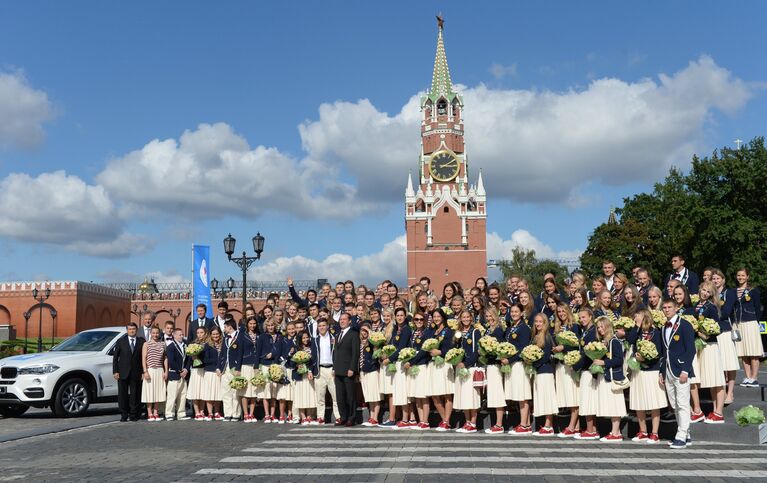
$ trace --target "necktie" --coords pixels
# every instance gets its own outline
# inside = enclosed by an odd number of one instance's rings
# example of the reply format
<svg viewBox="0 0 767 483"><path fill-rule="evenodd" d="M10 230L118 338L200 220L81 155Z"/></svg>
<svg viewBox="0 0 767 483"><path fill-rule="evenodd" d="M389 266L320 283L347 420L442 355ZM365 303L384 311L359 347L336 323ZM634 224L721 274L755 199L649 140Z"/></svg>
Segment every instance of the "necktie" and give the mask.
<svg viewBox="0 0 767 483"><path fill-rule="evenodd" d="M203 319L199 319L199 327L204 327L204 321Z"/></svg>
<svg viewBox="0 0 767 483"><path fill-rule="evenodd" d="M131 352L133 353L135 349L135 340L134 338L130 338L130 344Z"/></svg>
<svg viewBox="0 0 767 483"><path fill-rule="evenodd" d="M672 322L668 321L667 321L664 326L666 328L671 328L673 326Z"/></svg>

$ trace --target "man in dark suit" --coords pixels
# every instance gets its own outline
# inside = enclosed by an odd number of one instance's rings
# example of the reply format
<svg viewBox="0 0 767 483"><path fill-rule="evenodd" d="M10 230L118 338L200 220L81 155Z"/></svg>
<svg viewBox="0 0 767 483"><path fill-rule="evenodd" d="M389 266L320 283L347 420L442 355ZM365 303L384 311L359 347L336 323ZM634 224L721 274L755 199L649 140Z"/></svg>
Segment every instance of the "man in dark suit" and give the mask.
<svg viewBox="0 0 767 483"><path fill-rule="evenodd" d="M670 280L677 280L682 284L686 286L690 295L697 294L699 290L699 279L697 274L686 267L684 258L680 253L672 257L671 262L673 273L667 276L664 282L664 287L667 287Z"/></svg>
<svg viewBox="0 0 767 483"><path fill-rule="evenodd" d="M118 340L113 355L113 374L118 383L118 403L121 413L121 421L137 421L139 417L139 408L141 384L141 379L143 374L142 357L142 348L145 340L137 335L138 329L136 324L132 322L127 325L127 334Z"/></svg>
<svg viewBox="0 0 767 483"><path fill-rule="evenodd" d="M345 312L340 315L339 321L340 331L333 353L333 367L336 390L336 397L340 414L340 420L335 426L344 426L350 427L354 425L356 413L356 392L354 384L354 377L359 371L360 344L359 333L351 329L351 316Z"/></svg>
<svg viewBox="0 0 767 483"><path fill-rule="evenodd" d="M195 319L190 321L186 334L186 342L190 343L195 340L197 328L204 327L209 332L214 327L215 323L212 318L207 317L207 306L204 304L199 304L196 306L196 310L198 317Z"/></svg>

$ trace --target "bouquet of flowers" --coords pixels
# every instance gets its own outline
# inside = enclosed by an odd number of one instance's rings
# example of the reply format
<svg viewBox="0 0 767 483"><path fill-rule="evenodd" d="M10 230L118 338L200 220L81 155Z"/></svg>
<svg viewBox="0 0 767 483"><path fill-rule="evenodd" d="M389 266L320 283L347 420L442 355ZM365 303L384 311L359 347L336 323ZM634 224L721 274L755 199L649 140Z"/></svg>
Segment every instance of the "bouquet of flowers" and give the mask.
<svg viewBox="0 0 767 483"><path fill-rule="evenodd" d="M439 349L440 343L438 339L434 338L430 338L424 341L421 348L429 354L432 350ZM432 360L439 366L443 365L445 361L443 357L439 356L432 356Z"/></svg>
<svg viewBox="0 0 767 483"><path fill-rule="evenodd" d="M692 326L695 331L697 332L698 330L699 322L697 318L691 315L682 315L681 318L682 319L689 322Z"/></svg>
<svg viewBox="0 0 767 483"><path fill-rule="evenodd" d="M278 364L273 364L269 366L268 372L269 374L269 379L273 382L277 383L281 383L284 379L286 375L285 369L282 365Z"/></svg>
<svg viewBox="0 0 767 483"><path fill-rule="evenodd" d="M382 359L389 358L392 354L396 352L396 346L388 344L390 345L386 345L379 349L376 349L373 353L373 358Z"/></svg>
<svg viewBox="0 0 767 483"><path fill-rule="evenodd" d="M454 318L449 318L447 321L447 325L451 330L456 331L458 330L459 326L458 320Z"/></svg>
<svg viewBox="0 0 767 483"><path fill-rule="evenodd" d="M517 354L517 349L512 343L508 342L502 342L497 345L495 352L495 356L497 360L506 359L512 357ZM505 374L511 372L511 364L506 364L501 366L501 373Z"/></svg>
<svg viewBox="0 0 767 483"><path fill-rule="evenodd" d="M398 357L398 361L404 364L413 358L418 352L413 348L408 347L400 350Z"/></svg>
<svg viewBox="0 0 767 483"><path fill-rule="evenodd" d="M453 312L451 308L447 306L443 306L445 307L442 307L443 312L448 316L453 315Z"/></svg>
<svg viewBox="0 0 767 483"><path fill-rule="evenodd" d="M525 364L525 370L526 374L531 375L535 374L535 368L531 365L535 362L539 360L543 357L543 350L536 345L532 344L525 347L521 352L520 356Z"/></svg>
<svg viewBox="0 0 767 483"><path fill-rule="evenodd" d="M255 375L250 381L250 384L257 388L265 386L267 382L267 378L264 375L264 374L259 371Z"/></svg>
<svg viewBox="0 0 767 483"><path fill-rule="evenodd" d="M579 347L579 340L576 334L571 331L566 330L561 332L556 335L556 342L566 347L575 348ZM562 361L564 360L565 352L559 352L552 355L556 359Z"/></svg>
<svg viewBox="0 0 767 483"><path fill-rule="evenodd" d="M653 325L657 328L663 328L666 322L666 318L661 310L650 310L653 321Z"/></svg>
<svg viewBox="0 0 767 483"><path fill-rule="evenodd" d="M460 348L452 348L446 353L445 360L448 363L454 366L462 362L465 355L464 349Z"/></svg>
<svg viewBox="0 0 767 483"><path fill-rule="evenodd" d="M480 354L479 361L481 365L487 365L489 361L487 357L494 355L495 352L498 345L498 341L494 337L485 335L479 339L479 350Z"/></svg>
<svg viewBox="0 0 767 483"><path fill-rule="evenodd" d="M480 336L482 336L485 334L486 330L486 329L480 322L476 322L473 327L475 329L479 331L480 332Z"/></svg>
<svg viewBox="0 0 767 483"><path fill-rule="evenodd" d="M632 318L623 316L619 318L615 321L613 325L615 329L621 328L625 330L628 330L636 326L635 322Z"/></svg>
<svg viewBox="0 0 767 483"><path fill-rule="evenodd" d="M310 354L304 350L300 350L293 355L291 359L293 362L297 364L297 373L302 375L307 373L308 369L307 365L311 358Z"/></svg>
<svg viewBox="0 0 767 483"><path fill-rule="evenodd" d="M194 343L187 345L185 351L186 355L192 356L193 360L192 367L198 367L202 365L202 361L199 359L199 355L203 352L203 345Z"/></svg>
<svg viewBox="0 0 767 483"><path fill-rule="evenodd" d="M414 377L418 375L420 371L420 366L414 365L408 369L408 375Z"/></svg>
<svg viewBox="0 0 767 483"><path fill-rule="evenodd" d="M716 336L721 332L719 324L714 320L710 318L705 318L701 321L699 321L698 327L698 331L702 333L710 338ZM706 346L708 342L702 339L696 337L695 344L697 349L701 349Z"/></svg>
<svg viewBox="0 0 767 483"><path fill-rule="evenodd" d="M573 323L577 325L580 325L580 319L579 312L574 312L573 315Z"/></svg>
<svg viewBox="0 0 767 483"><path fill-rule="evenodd" d="M590 359L594 360L598 360L603 358L608 352L608 350L604 343L600 341L594 341L589 343L584 346L584 352ZM604 368L598 365L592 364L589 370L592 374L604 374Z"/></svg>
<svg viewBox="0 0 767 483"><path fill-rule="evenodd" d="M383 332L378 331L376 332L372 332L369 336L368 341L373 347L377 348L383 346L386 342L386 338Z"/></svg>
<svg viewBox="0 0 767 483"><path fill-rule="evenodd" d="M568 352L564 355L563 362L568 366L573 366L580 362L582 356L579 350L573 350Z"/></svg>
<svg viewBox="0 0 767 483"><path fill-rule="evenodd" d="M654 360L659 357L659 354L657 348L653 342L645 339L641 339L637 341L637 354L641 355L645 362ZM634 371L639 371L644 364L644 362L640 363L635 357L630 357L628 364L629 368Z"/></svg>
<svg viewBox="0 0 767 483"><path fill-rule="evenodd" d="M248 382L245 378L240 376L236 376L231 379L229 383L229 387L235 390L239 390L247 388Z"/></svg>
<svg viewBox="0 0 767 483"><path fill-rule="evenodd" d="M690 298L692 305L696 305L699 303L700 299L699 295L697 294L693 294L689 296L691 297Z"/></svg>

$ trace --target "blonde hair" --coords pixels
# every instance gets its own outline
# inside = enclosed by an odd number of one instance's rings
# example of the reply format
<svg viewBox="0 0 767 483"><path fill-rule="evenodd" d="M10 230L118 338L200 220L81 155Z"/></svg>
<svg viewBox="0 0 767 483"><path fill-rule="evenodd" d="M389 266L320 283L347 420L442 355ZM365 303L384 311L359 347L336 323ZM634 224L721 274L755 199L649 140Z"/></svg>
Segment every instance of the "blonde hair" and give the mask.
<svg viewBox="0 0 767 483"><path fill-rule="evenodd" d="M604 332L603 342L605 341L609 341L613 338L614 334L614 329L612 320L608 317L604 316L600 316L595 320L595 325L598 329L600 323L602 324Z"/></svg>
<svg viewBox="0 0 767 483"><path fill-rule="evenodd" d="M533 333L532 337L535 343L538 347L542 349L545 345L547 337L550 338L549 328L550 324L549 320L544 314L539 312L534 316L532 325L533 329ZM535 322L540 317L544 322L542 329L538 332Z"/></svg>
<svg viewBox="0 0 767 483"><path fill-rule="evenodd" d="M639 329L643 331L647 331L652 327L654 323L651 312L647 309L642 309L636 312L635 316L641 316L641 322L639 325Z"/></svg>
<svg viewBox="0 0 767 483"><path fill-rule="evenodd" d="M568 305L562 302L560 302L556 307L554 314L554 333L557 334L562 330L562 322L559 317L558 313L560 308L564 308L564 311L566 315L566 319L565 324L567 331L573 324L573 314Z"/></svg>
<svg viewBox="0 0 767 483"><path fill-rule="evenodd" d="M712 281L705 281L700 284L699 289L704 289L708 291L711 295L708 300L715 306L718 315L721 316L720 303L720 298L717 290Z"/></svg>
<svg viewBox="0 0 767 483"><path fill-rule="evenodd" d="M394 327L396 323L394 319L394 309L390 308L387 308L382 311L382 322L383 320L383 314L388 314L391 316L390 323L385 326L384 333L386 340L390 340L393 333Z"/></svg>

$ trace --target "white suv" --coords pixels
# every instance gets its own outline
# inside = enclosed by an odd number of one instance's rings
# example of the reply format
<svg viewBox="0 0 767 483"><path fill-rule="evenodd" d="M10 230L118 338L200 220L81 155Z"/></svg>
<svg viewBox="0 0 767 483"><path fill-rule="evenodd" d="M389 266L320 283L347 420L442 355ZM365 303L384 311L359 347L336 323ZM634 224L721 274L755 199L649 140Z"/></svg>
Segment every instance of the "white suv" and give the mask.
<svg viewBox="0 0 767 483"><path fill-rule="evenodd" d="M125 327L106 327L81 332L64 341L47 352L14 356L0 359L0 414L6 417L20 416L30 407L50 407L55 415L62 417L82 416L93 402L115 402L117 398L117 384L112 371L112 354L117 340L126 333Z"/></svg>

